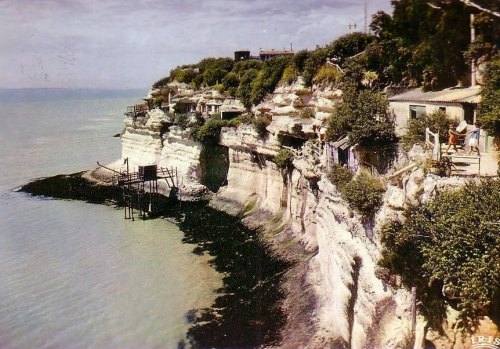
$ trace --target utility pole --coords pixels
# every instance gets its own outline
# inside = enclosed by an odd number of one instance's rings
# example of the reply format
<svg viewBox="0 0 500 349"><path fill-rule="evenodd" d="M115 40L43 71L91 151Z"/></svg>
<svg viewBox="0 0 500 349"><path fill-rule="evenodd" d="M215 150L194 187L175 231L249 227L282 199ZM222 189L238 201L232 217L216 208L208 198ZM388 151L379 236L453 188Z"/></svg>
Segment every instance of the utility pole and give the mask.
<svg viewBox="0 0 500 349"><path fill-rule="evenodd" d="M367 0L365 0L364 5L364 30L365 34L368 34L368 11Z"/></svg>
<svg viewBox="0 0 500 349"><path fill-rule="evenodd" d="M475 64L473 56L471 59L471 86L476 86L476 69ZM474 14L470 14L470 29L471 41L471 45L474 43L475 39Z"/></svg>

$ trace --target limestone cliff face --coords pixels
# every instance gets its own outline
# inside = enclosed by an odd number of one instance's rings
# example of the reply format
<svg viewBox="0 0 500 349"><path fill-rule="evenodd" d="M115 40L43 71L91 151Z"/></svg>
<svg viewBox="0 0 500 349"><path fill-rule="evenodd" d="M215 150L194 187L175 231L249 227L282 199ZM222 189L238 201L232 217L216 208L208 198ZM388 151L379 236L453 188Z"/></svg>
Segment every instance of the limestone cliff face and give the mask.
<svg viewBox="0 0 500 349"><path fill-rule="evenodd" d="M121 135L122 151L122 160L129 158L129 166L135 167L141 165L157 164L162 150L162 138L160 134L162 125L168 118L164 112L158 109L155 109L148 112L145 117L126 117L124 121L125 123L125 128Z"/></svg>
<svg viewBox="0 0 500 349"><path fill-rule="evenodd" d="M244 222L252 226L260 226L272 233L274 240L280 235L289 235L288 241L295 241L312 256L305 262L305 272L301 276L304 288L313 291L300 294L291 294L293 301L289 301L287 307L292 308L298 303L308 302L312 312L300 319L290 318L283 346L321 348L332 345L353 348L399 348L405 346L410 337L411 315L410 308L411 300L409 294L403 290L395 291L375 276L380 251L379 232L380 224L371 225L363 223L359 217L348 209L335 187L324 176L318 183L313 183L305 177L299 168L288 174L282 173L273 162L266 159L264 155L275 149L272 139L265 142L261 140L250 141L251 133L240 130L224 132L221 143L230 148L230 164L227 187L223 188L211 202L212 206L233 214L243 211L245 215ZM295 331L296 321L308 322L312 333L302 336ZM387 204L381 215L390 216L398 211ZM287 254L287 246L277 246L278 253ZM278 220L283 223L283 230L275 229L279 225ZM385 201L396 201L390 194ZM254 154L261 151L261 160Z"/></svg>
<svg viewBox="0 0 500 349"><path fill-rule="evenodd" d="M136 171L138 166L156 164L160 168L171 170L176 170L180 191L181 199L188 201L208 199L211 194L200 182L202 176L200 164L200 155L202 148L200 144L189 139L187 131L182 130L176 126L171 126L167 132L161 135L162 127L165 122L171 122L168 116L158 108L148 112L146 117L133 119L128 116L125 120L125 129L121 137L122 147L122 161L128 157L130 171ZM159 188L162 193L168 195L169 189L165 181L159 181Z"/></svg>
<svg viewBox="0 0 500 349"><path fill-rule="evenodd" d="M401 185L388 187L384 203L374 222L366 222L349 209L336 188L322 172L321 162L309 161L306 156L294 159L294 170L283 171L272 161L281 148L284 136L306 142L301 154L307 154L307 144L318 144L323 120L339 97L338 91L326 89L304 90L299 80L297 84L279 89L266 101L257 107L256 112L272 117L266 137L261 137L251 125L222 129L220 145L226 148L229 159L227 182L210 202L211 206L235 215L242 214L245 225L261 228L263 240L279 254L298 263L288 272L286 285L288 296L284 305L289 317L284 330L282 348L325 348L405 348L411 338L411 295L402 289L395 289L376 276L381 249L380 228L385 219L399 216L407 203L416 201L424 182L424 175L417 171L406 178ZM189 138L187 132L174 125L163 131L162 124L172 122L161 110L152 110L144 118L126 119L126 127L122 137L122 160L127 157L131 166L156 164L161 168L177 169L182 200L208 199L212 195L203 184L203 146ZM314 109L314 117L301 118L301 110L306 107ZM166 185L160 188L167 194Z"/></svg>

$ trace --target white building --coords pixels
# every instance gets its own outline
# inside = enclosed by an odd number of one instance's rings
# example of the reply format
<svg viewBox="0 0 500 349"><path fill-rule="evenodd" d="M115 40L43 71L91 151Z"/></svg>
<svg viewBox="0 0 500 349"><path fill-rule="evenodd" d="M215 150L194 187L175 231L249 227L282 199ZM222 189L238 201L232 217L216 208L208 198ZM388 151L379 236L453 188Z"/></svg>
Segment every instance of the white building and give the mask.
<svg viewBox="0 0 500 349"><path fill-rule="evenodd" d="M437 110L443 110L457 123L464 120L470 125L474 124L476 117L476 112L477 106L480 101L481 86L474 86L466 88L449 88L444 90L433 92L423 92L420 88L412 89L400 94L394 95L389 98L390 108L395 113L396 134L400 136L406 133L410 120L419 117L424 114L430 114Z"/></svg>
<svg viewBox="0 0 500 349"><path fill-rule="evenodd" d="M437 110L444 110L457 124L463 120L469 125L467 129L471 130L476 120L477 114L477 107L481 99L481 86L476 85L471 87L463 88L450 88L434 92L424 92L419 88L409 90L403 93L394 95L389 98L390 108L395 116L395 127L397 136L402 136L407 132L408 126L411 119L418 118L425 114L430 114ZM481 152L488 152L493 149L493 137L487 135L486 131L481 131L479 146Z"/></svg>

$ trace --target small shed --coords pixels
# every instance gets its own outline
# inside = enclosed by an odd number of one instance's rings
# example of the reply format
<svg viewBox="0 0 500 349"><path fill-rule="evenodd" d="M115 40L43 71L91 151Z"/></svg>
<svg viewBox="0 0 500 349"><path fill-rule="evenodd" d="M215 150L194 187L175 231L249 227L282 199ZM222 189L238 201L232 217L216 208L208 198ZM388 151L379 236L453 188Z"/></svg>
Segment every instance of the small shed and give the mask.
<svg viewBox="0 0 500 349"><path fill-rule="evenodd" d="M247 60L250 59L250 51L248 50L240 50L234 52L234 60L237 61Z"/></svg>
<svg viewBox="0 0 500 349"><path fill-rule="evenodd" d="M358 161L355 153L354 148L350 143L348 137L344 137L339 140L335 142L325 142L325 150L326 164L328 169L335 164L338 164L342 166L345 166L355 172L358 168Z"/></svg>

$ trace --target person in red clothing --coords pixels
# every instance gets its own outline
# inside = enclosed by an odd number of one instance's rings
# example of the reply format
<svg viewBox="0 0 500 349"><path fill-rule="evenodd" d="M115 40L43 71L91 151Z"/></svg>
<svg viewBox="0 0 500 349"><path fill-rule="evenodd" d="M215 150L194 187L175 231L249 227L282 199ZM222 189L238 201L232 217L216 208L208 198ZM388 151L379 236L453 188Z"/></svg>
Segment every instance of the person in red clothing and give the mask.
<svg viewBox="0 0 500 349"><path fill-rule="evenodd" d="M446 154L453 145L454 150L458 153L457 144L459 134L457 132L456 133L452 124L451 125L450 123L448 132L449 136L449 145L446 151Z"/></svg>

